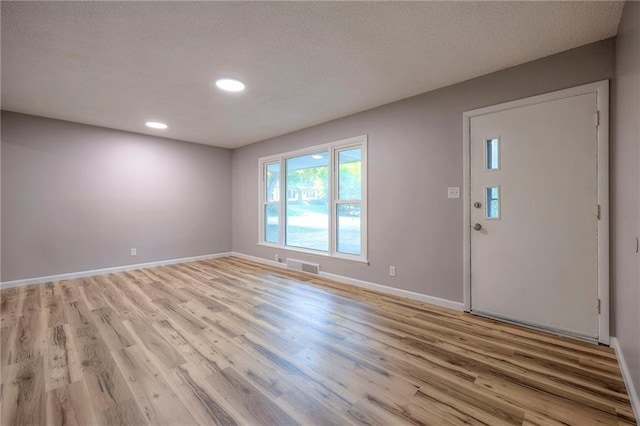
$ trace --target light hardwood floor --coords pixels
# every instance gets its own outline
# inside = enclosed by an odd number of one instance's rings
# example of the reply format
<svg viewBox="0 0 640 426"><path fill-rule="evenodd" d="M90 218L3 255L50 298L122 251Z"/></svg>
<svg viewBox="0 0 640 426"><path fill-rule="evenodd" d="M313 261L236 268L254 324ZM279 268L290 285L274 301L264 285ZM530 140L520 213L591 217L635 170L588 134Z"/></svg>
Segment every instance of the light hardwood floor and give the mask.
<svg viewBox="0 0 640 426"><path fill-rule="evenodd" d="M305 275L295 274L236 258L224 258L45 284L1 291L1 425L78 424L148 424L157 425L232 424L261 425L432 424L545 425L636 424L613 350L608 348L557 337L413 301L388 296Z"/></svg>

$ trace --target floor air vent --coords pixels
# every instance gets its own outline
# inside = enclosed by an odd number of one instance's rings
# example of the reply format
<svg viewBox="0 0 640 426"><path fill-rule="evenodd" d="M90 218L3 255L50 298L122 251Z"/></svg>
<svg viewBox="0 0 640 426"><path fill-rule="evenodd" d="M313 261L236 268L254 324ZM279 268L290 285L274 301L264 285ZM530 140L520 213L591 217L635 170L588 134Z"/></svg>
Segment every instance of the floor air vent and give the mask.
<svg viewBox="0 0 640 426"><path fill-rule="evenodd" d="M316 274L318 274L320 265L318 264L310 263L294 259L287 258L286 263L288 269L305 272Z"/></svg>

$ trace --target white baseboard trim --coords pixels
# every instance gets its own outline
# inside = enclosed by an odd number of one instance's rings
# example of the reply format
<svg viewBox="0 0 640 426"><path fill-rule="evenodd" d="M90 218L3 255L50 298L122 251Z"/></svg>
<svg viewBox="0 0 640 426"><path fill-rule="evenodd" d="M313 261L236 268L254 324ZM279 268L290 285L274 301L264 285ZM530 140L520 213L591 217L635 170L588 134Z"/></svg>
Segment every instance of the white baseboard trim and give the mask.
<svg viewBox="0 0 640 426"><path fill-rule="evenodd" d="M233 252L229 255L260 263L265 264L271 266L277 267L285 269L287 268L286 263L282 263L266 259L237 252Z"/></svg>
<svg viewBox="0 0 640 426"><path fill-rule="evenodd" d="M619 342L617 338L612 336L610 339L610 346L615 350L627 391L628 392L634 414L637 420L640 420L640 399L633 382L630 372L628 368Z"/></svg>
<svg viewBox="0 0 640 426"><path fill-rule="evenodd" d="M355 279L348 277L320 271L319 275L328 279L383 293L401 297L418 301L459 311L463 311L463 303L440 298L423 294L401 289L399 289L371 282Z"/></svg>
<svg viewBox="0 0 640 426"><path fill-rule="evenodd" d="M286 269L286 264L258 257L236 252L226 252L221 253L158 261L100 269L76 272L4 282L0 283L0 288L8 288L19 287L56 281L67 280L106 274L159 266L183 263L220 257L233 256L280 268ZM460 311L463 311L463 303L448 300L396 288L335 274L320 271L319 276L336 281L386 294L393 295Z"/></svg>
<svg viewBox="0 0 640 426"><path fill-rule="evenodd" d="M354 286L371 290L386 294L397 296L426 303L452 309L459 311L463 311L464 304L463 303L426 295L383 285L335 274L320 271L318 275L325 278ZM266 259L248 255L242 253L234 252L231 255L261 263L286 269L286 264L273 261Z"/></svg>
<svg viewBox="0 0 640 426"><path fill-rule="evenodd" d="M19 287L55 281L67 280L127 271L145 268L160 266L183 263L214 258L230 256L230 252L196 256L191 257L158 261L129 265L113 267L101 269L82 271L49 276L40 277L25 279L10 281L0 283L0 288L8 288Z"/></svg>

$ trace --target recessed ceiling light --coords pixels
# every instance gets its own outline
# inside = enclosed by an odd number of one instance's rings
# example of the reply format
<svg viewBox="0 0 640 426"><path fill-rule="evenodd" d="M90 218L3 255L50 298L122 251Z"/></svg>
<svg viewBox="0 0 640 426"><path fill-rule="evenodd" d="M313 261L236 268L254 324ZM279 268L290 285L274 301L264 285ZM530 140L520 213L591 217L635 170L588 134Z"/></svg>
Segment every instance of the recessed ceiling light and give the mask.
<svg viewBox="0 0 640 426"><path fill-rule="evenodd" d="M216 86L221 89L226 91L235 92L243 91L245 88L245 84L238 80L232 79L228 79L220 79L215 82Z"/></svg>
<svg viewBox="0 0 640 426"><path fill-rule="evenodd" d="M323 156L321 155L316 154L311 156L313 157L311 158L318 160L323 158Z"/></svg>
<svg viewBox="0 0 640 426"><path fill-rule="evenodd" d="M149 121L145 123L147 127L149 127L155 129L166 129L168 128L167 124L161 122Z"/></svg>

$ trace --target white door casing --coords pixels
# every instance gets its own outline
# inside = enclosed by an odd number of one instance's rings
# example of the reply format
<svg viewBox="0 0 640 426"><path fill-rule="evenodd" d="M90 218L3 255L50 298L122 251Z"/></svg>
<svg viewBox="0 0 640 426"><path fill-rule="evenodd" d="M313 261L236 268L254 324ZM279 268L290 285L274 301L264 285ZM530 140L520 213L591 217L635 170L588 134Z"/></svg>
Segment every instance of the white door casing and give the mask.
<svg viewBox="0 0 640 426"><path fill-rule="evenodd" d="M513 321L569 335L609 343L608 285L608 80L464 113L464 170L465 281L464 294L465 310ZM486 217L487 187L499 187L500 217L492 220ZM499 139L499 170L487 170L486 139ZM483 227L478 231L472 228L476 223ZM482 203L480 208L473 207L476 202Z"/></svg>

